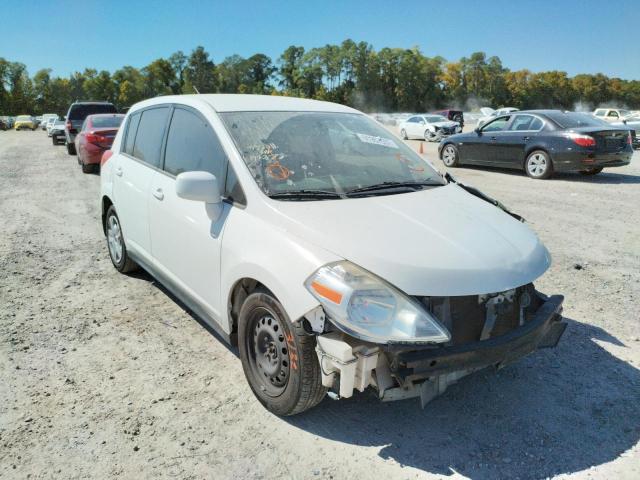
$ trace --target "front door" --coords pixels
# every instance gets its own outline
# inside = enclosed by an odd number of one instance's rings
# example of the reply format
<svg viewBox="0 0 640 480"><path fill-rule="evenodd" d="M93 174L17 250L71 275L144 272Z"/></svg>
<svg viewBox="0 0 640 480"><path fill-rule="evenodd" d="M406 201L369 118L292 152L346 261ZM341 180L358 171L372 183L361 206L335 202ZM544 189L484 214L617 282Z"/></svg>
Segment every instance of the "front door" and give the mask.
<svg viewBox="0 0 640 480"><path fill-rule="evenodd" d="M207 121L196 111L188 107L175 106L168 130L163 170L155 173L151 183L149 211L153 254L155 266L174 285L193 300L210 317L217 321L221 318L222 303L220 296L220 257L222 236L227 217L232 206L228 203L223 203L223 212L217 219L213 219L205 203L183 199L177 196L175 188L176 176L187 171L204 171L214 174L220 183L220 192L224 191L224 181L228 164L227 159L215 133Z"/></svg>

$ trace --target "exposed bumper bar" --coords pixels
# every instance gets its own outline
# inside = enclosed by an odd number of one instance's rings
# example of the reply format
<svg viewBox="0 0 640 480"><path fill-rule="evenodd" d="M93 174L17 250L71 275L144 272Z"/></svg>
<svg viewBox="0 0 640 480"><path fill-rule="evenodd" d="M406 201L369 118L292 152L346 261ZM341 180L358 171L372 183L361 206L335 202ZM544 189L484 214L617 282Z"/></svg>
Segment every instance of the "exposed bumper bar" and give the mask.
<svg viewBox="0 0 640 480"><path fill-rule="evenodd" d="M538 349L556 346L567 325L561 318L563 295L554 295L545 299L532 320L518 328L498 337L463 345L387 353L393 359L391 372L401 379L437 376L462 370L474 370L492 365L504 366Z"/></svg>

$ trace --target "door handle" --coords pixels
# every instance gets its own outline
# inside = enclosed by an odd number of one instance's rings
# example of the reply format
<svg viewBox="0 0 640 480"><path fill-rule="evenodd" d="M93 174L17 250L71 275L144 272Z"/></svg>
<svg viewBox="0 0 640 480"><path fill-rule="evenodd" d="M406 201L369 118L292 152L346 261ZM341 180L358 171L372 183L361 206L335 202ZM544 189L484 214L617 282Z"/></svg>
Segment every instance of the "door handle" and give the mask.
<svg viewBox="0 0 640 480"><path fill-rule="evenodd" d="M523 136L523 139L525 142L530 140L530 137L529 136L525 136L524 138Z"/></svg>
<svg viewBox="0 0 640 480"><path fill-rule="evenodd" d="M153 191L153 196L159 200L163 200L164 196L164 194L161 188L158 188Z"/></svg>
<svg viewBox="0 0 640 480"><path fill-rule="evenodd" d="M494 136L493 136L491 137L490 138L491 141L495 141L498 139Z"/></svg>
<svg viewBox="0 0 640 480"><path fill-rule="evenodd" d="M115 171L115 173L117 176L121 176L123 175L123 171L121 167L117 167Z"/></svg>

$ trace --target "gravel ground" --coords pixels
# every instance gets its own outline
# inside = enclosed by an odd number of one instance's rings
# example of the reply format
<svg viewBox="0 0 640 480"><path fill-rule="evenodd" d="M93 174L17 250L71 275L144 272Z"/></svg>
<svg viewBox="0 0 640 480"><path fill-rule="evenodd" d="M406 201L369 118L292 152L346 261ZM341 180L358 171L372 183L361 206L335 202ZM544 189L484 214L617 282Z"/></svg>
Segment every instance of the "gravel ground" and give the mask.
<svg viewBox="0 0 640 480"><path fill-rule="evenodd" d="M640 478L640 370L640 156L636 153L633 164L590 178L566 174L549 181L532 181L519 172L455 168L456 177L482 189L525 217L553 254L555 264L537 284L543 292L564 294L568 329L557 349L540 351L498 372L483 371L464 379L422 410L417 399L382 405L368 392L337 402L326 398L314 411L284 420L265 411L249 392L236 351L227 348L145 273L124 277L111 266L98 220L99 176L84 174L63 147L53 147L43 131L29 132L0 132L0 459L0 478L444 478L540 478L559 476L582 478ZM439 167L434 144L425 144L426 154Z"/></svg>

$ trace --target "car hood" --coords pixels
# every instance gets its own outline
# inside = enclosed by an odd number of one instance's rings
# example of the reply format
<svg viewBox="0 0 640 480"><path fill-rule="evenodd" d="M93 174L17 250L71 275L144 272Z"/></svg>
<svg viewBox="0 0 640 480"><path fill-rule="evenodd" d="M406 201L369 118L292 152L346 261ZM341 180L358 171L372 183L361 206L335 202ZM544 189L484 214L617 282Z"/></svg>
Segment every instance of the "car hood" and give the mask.
<svg viewBox="0 0 640 480"><path fill-rule="evenodd" d="M410 295L441 296L471 295L504 291L533 281L545 272L550 264L550 255L534 233L525 225L494 206L468 193L454 184L410 193L351 199L304 202L272 201L274 220L289 233L329 251L366 269L384 279Z"/></svg>
<svg viewBox="0 0 640 480"><path fill-rule="evenodd" d="M431 125L441 127L451 127L460 125L456 122L450 121L443 121L441 122L434 122L429 124Z"/></svg>

